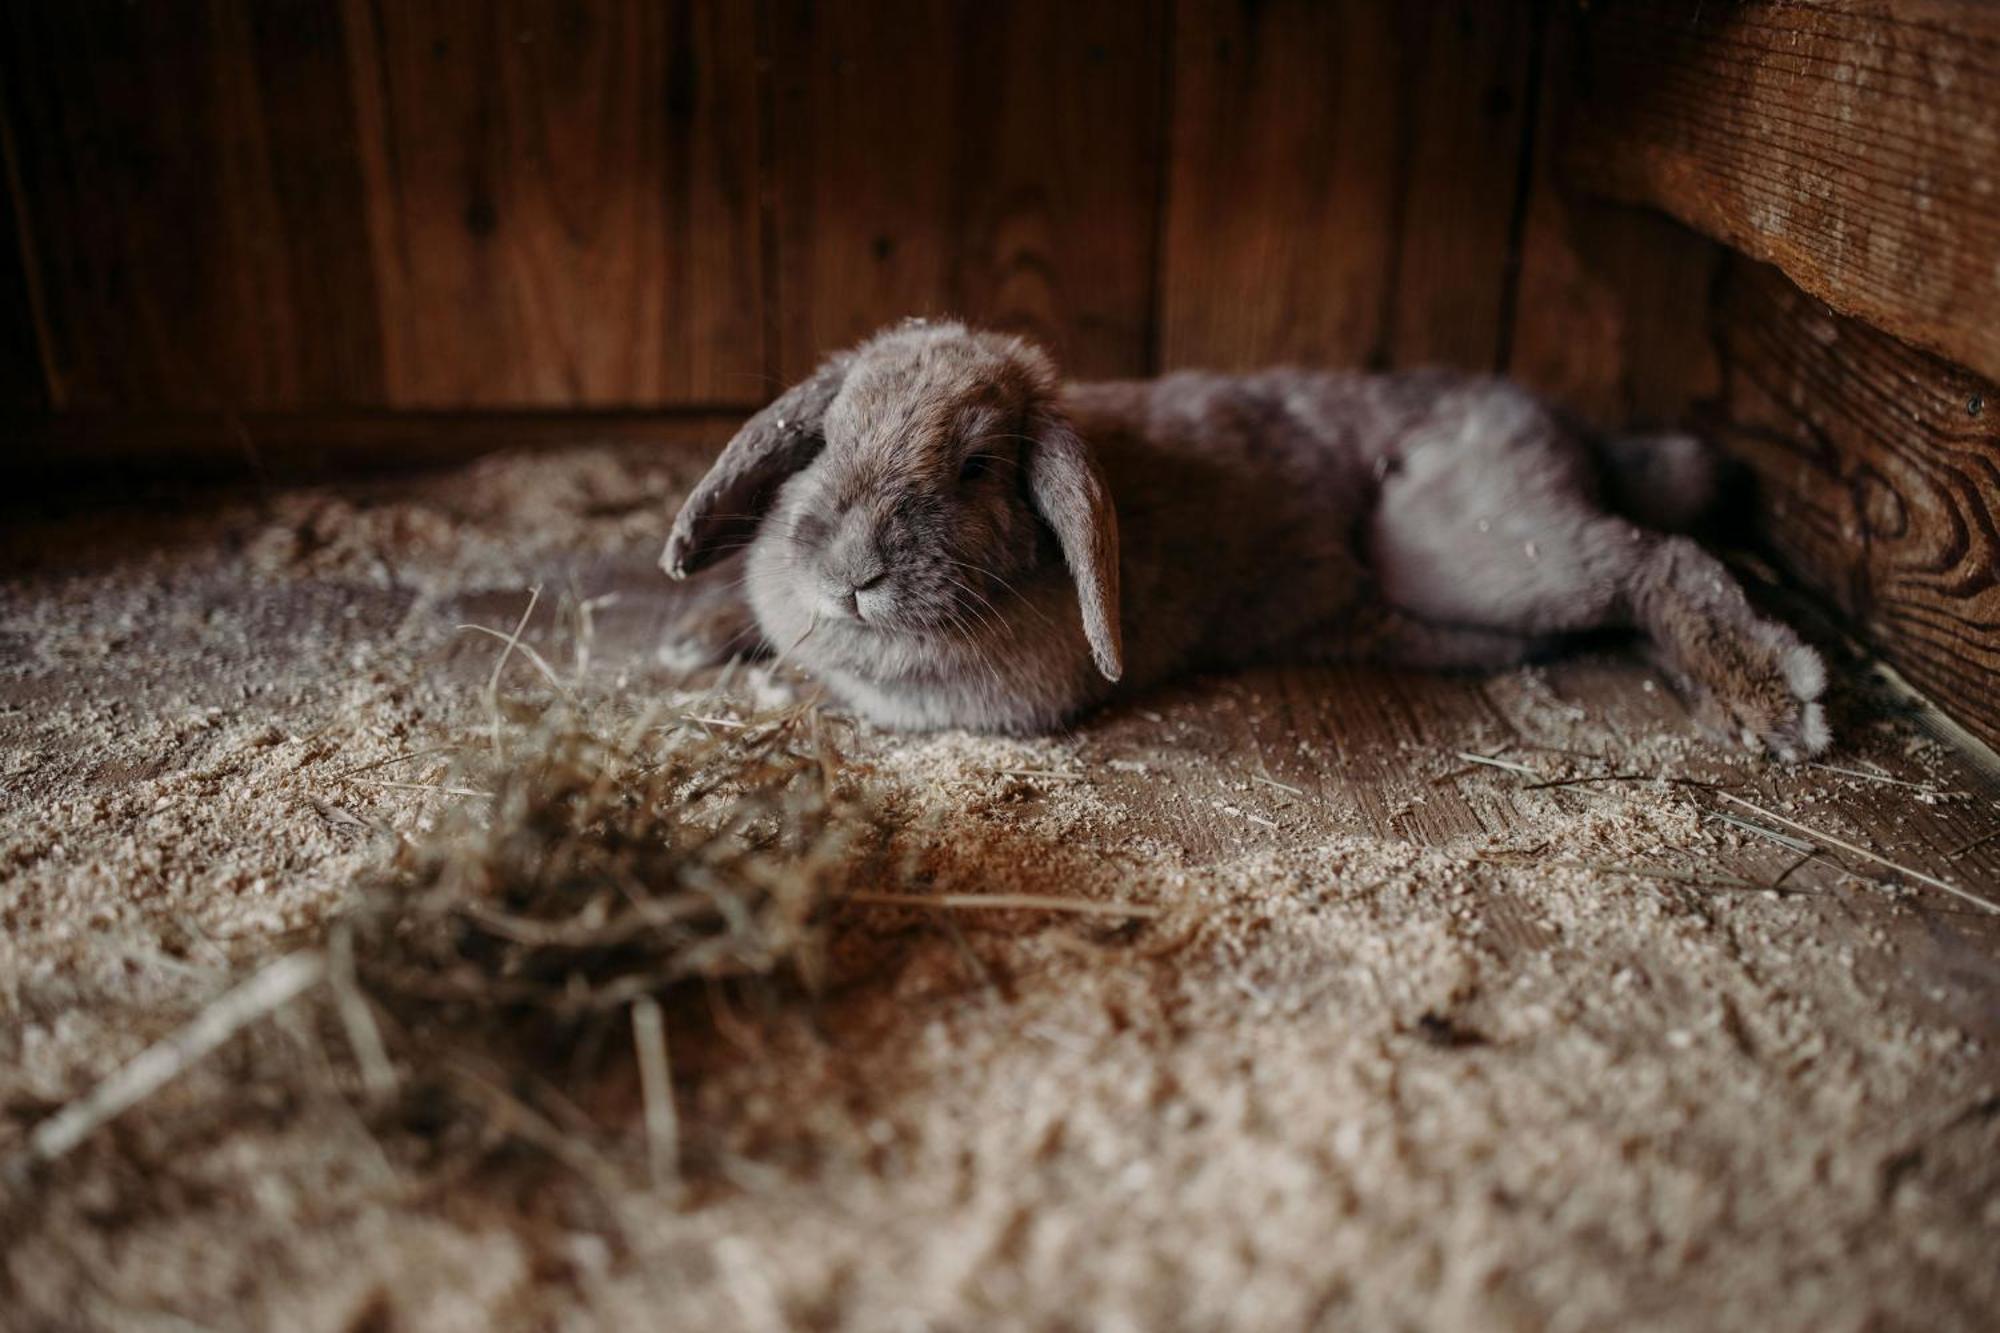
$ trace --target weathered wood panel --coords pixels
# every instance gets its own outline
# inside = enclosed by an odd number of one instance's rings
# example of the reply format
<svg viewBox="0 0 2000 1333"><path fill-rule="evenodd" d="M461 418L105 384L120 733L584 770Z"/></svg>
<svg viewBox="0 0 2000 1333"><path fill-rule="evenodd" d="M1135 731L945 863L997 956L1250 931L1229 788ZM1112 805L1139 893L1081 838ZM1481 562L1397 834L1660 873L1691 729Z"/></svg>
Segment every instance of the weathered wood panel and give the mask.
<svg viewBox="0 0 2000 1333"><path fill-rule="evenodd" d="M1755 257L1775 262L1802 287L1842 310L1993 377L2000 372L2000 116L2000 7L1974 0L1700 3L1695 0L1627 0L1592 12L1584 71L1593 90L1571 147L1573 163L1593 185L1624 199L1658 206Z"/></svg>
<svg viewBox="0 0 2000 1333"><path fill-rule="evenodd" d="M1249 367L1283 361L1338 364L1444 361L1490 369L1498 355L1536 6L1426 2L1189 3L1176 11L1173 138L1162 269L1160 358L1163 366Z"/></svg>
<svg viewBox="0 0 2000 1333"><path fill-rule="evenodd" d="M9 11L7 74L50 314L46 354L55 407L99 411L284 411L750 405L829 349L903 314L950 312L1040 336L1078 376L1147 373L1159 364L1498 362L1519 233L1518 200L1542 4L1112 0L816 6L795 0L581 3L577 0L311 0L134 6L87 0Z"/></svg>
<svg viewBox="0 0 2000 1333"><path fill-rule="evenodd" d="M1531 198L1522 254L1517 316L1504 371L1602 430L1685 423L1697 402L1716 390L1718 373L1707 318L1714 278L1724 252L1712 242L1657 214L1577 197L1552 184L1538 183Z"/></svg>
<svg viewBox="0 0 2000 1333"><path fill-rule="evenodd" d="M2000 500L2000 388L1855 321L1838 316L1768 268L1742 266L1729 274L1717 309L1717 335L1724 365L1721 442L1755 469L1762 483L1762 533L1789 567L1833 600L1886 659L1989 745L2000 739Z"/></svg>
<svg viewBox="0 0 2000 1333"><path fill-rule="evenodd" d="M47 407L47 388L35 311L37 301L31 287L27 257L31 250L28 238L21 229L22 199L16 185L17 165L4 105L0 104L0 207L0 408L18 411L37 411Z"/></svg>
<svg viewBox="0 0 2000 1333"><path fill-rule="evenodd" d="M1579 11L1564 5L1554 13L1542 56L1541 94L1531 183L1525 202L1515 309L1503 370L1602 429L1684 422L1695 402L1716 390L1718 373L1708 318L1714 283L1725 251L1719 244L1651 210L1605 202L1573 187L1556 146L1575 131L1586 110L1578 105Z"/></svg>
<svg viewBox="0 0 2000 1333"><path fill-rule="evenodd" d="M1384 338L1389 363L1404 366L1441 363L1483 370L1498 368L1518 239L1515 218L1523 183L1524 155L1530 153L1530 96L1541 5L1527 0L1429 0L1396 6L1401 73L1398 78L1400 150L1406 163L1398 216L1394 297Z"/></svg>
<svg viewBox="0 0 2000 1333"><path fill-rule="evenodd" d="M1162 130L1163 27L1159 0L1089 0L1085 3L825 5L779 0L773 8L779 360L787 377L801 375L824 353L904 315L952 313L1044 339L1075 375L1138 374L1147 368Z"/></svg>
<svg viewBox="0 0 2000 1333"><path fill-rule="evenodd" d="M1 26L10 116L48 310L54 405L90 409L593 406L756 401L763 381L755 10L725 0L597 5L568 0L375 4L369 0L128 5L89 0L73 5L9 5Z"/></svg>
<svg viewBox="0 0 2000 1333"><path fill-rule="evenodd" d="M953 240L945 223L951 216L953 33L952 14L943 6L912 6L894 19L856 6L818 6L802 0L773 10L775 196L779 261L776 316L780 374L788 381L806 374L821 356L897 316L955 314Z"/></svg>
<svg viewBox="0 0 2000 1333"><path fill-rule="evenodd" d="M395 406L463 407L753 402L764 384L755 8L727 0L590 4L569 0L425 0L425 4L347 0L345 26L379 305L386 402Z"/></svg>
<svg viewBox="0 0 2000 1333"><path fill-rule="evenodd" d="M325 6L82 3L11 5L0 18L0 56L21 183L45 300L51 399L55 407L215 406L375 400L382 389L370 270L337 25Z"/></svg>
<svg viewBox="0 0 2000 1333"><path fill-rule="evenodd" d="M1387 7L1368 4L1316 4L1302 1L1261 5L1187 4L1176 14L1171 160L1161 280L1161 366L1239 368L1290 360L1356 365L1377 355L1393 276L1397 153L1391 133L1397 99L1393 72L1382 58L1394 28Z"/></svg>

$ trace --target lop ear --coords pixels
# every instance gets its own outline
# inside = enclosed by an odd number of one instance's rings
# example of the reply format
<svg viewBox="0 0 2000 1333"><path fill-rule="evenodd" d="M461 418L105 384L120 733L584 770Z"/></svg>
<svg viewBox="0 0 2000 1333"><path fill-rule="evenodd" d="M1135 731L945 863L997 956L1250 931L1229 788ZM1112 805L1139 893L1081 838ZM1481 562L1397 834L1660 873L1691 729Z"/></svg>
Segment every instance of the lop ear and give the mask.
<svg viewBox="0 0 2000 1333"><path fill-rule="evenodd" d="M1123 671L1119 579L1119 544L1115 509L1103 477L1083 440L1062 416L1050 414L1039 423L1028 458L1027 479L1033 506L1054 532L1075 583L1084 631L1099 671L1111 682L1119 679Z"/></svg>
<svg viewBox="0 0 2000 1333"><path fill-rule="evenodd" d="M670 576L680 580L711 563L754 531L781 484L813 459L824 445L823 418L845 379L850 356L842 354L827 361L811 377L788 390L743 425L684 504L674 523L660 563Z"/></svg>

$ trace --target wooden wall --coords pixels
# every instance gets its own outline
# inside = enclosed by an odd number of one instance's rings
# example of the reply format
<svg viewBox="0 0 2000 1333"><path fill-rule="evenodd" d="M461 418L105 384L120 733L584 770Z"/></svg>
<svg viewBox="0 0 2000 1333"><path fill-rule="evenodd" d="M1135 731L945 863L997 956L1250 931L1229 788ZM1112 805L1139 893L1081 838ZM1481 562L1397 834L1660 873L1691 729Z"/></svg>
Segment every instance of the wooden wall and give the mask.
<svg viewBox="0 0 2000 1333"><path fill-rule="evenodd" d="M5 405L80 413L656 410L740 412L833 348L903 314L952 312L1044 338L1079 376L1141 374L1176 365L1509 363L1528 233L1542 50L1552 6L1542 0L892 0L831 4L792 0L71 0L4 6L0 44L9 175L17 190L0 286L21 291L0 341Z"/></svg>
<svg viewBox="0 0 2000 1333"><path fill-rule="evenodd" d="M157 0L8 5L0 35L13 172L21 188L49 401L58 409L498 408L751 401L763 380L757 16L746 5L405 3L326 0Z"/></svg>
<svg viewBox="0 0 2000 1333"><path fill-rule="evenodd" d="M1678 0L1618 0L1576 25L1569 77L1574 112L1550 152L1576 187L1665 212L1743 252L1724 269L1705 321L1719 379L1702 415L1707 432L1752 466L1761 484L1757 514L1765 539L1794 575L1845 611L1855 632L1986 742L2000 739L2000 421L2000 211L2000 6L1968 0L1831 0L1697 5Z"/></svg>

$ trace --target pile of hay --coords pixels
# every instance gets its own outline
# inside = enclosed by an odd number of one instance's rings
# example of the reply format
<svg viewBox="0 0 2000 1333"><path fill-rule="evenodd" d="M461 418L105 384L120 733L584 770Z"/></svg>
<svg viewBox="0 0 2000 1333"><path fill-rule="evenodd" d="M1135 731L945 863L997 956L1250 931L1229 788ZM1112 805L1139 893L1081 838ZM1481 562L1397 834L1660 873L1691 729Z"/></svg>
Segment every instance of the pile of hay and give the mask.
<svg viewBox="0 0 2000 1333"><path fill-rule="evenodd" d="M603 1175L609 1151L631 1136L594 1123L564 1091L625 1052L635 1052L653 1179L670 1184L679 1172L666 1034L670 1016L693 1015L716 991L755 986L767 996L809 994L822 976L824 927L832 905L885 871L882 813L844 766L825 719L811 706L760 715L717 702L701 716L647 714L608 733L573 701L531 710L493 699L493 730L431 785L450 802L424 835L398 838L382 872L356 887L353 903L283 956L236 983L85 1097L38 1122L6 1166L18 1200L35 1192L35 1177L114 1119L132 1111L239 1033L298 1001L321 1045L317 1059L263 1060L261 1078L284 1082L291 1097L339 1096L367 1109L375 1126L446 1140L529 1147L588 1175Z"/></svg>

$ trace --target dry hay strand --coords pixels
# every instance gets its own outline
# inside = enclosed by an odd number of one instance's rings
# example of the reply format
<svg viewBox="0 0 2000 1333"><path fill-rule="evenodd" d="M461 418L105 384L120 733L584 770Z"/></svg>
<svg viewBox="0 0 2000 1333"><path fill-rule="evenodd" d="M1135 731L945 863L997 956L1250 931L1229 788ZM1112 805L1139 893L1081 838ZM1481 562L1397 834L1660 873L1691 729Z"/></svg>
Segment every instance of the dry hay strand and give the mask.
<svg viewBox="0 0 2000 1333"><path fill-rule="evenodd" d="M719 989L755 987L768 996L812 995L825 977L828 914L858 883L877 884L890 873L883 812L845 764L822 715L810 707L706 721L648 715L610 737L559 703L521 744L499 746L489 767L476 756L444 786L490 791L490 798L447 805L430 837L408 843L327 932L329 995L364 1089L379 1106L396 1090L430 1127L456 1119L484 1127L485 1137L559 1163L609 1196L629 1173L610 1167L604 1154L625 1141L578 1110L567 1087L584 1085L621 1050L637 1055L646 1157L655 1187L677 1194L681 1177L667 1032Z"/></svg>
<svg viewBox="0 0 2000 1333"><path fill-rule="evenodd" d="M870 866L869 850L881 846L879 813L850 778L818 712L802 708L748 719L722 732L647 717L610 740L563 710L494 774L467 773L454 787L491 790L488 802L447 807L431 837L403 845L389 870L334 927L350 936L355 982L373 1003L408 1021L528 1024L558 1035L689 983L784 977L813 988L822 975L824 909Z"/></svg>
<svg viewBox="0 0 2000 1333"><path fill-rule="evenodd" d="M580 1079L615 1049L635 1050L643 1078L645 1144L654 1181L671 1187L679 1178L665 1028L718 988L757 987L776 995L810 995L824 976L829 911L862 884L874 892L897 885L883 812L844 761L824 718L809 706L769 714L733 713L722 728L653 713L608 735L569 701L540 710L496 700L492 744L462 747L468 757L430 789L476 795L444 805L426 835L405 839L335 917L212 998L186 1021L86 1094L39 1121L3 1166L11 1202L33 1206L38 1176L116 1118L149 1113L142 1103L267 1017L316 1036L315 1050L256 1042L257 1093L363 1102L380 1134L414 1133L416 1154L452 1176L465 1174L465 1144L481 1159L533 1157L562 1164L607 1193L623 1177L604 1154L623 1138L578 1110L558 1070ZM192 1090L214 1114L248 1089L219 1076ZM156 1105L162 1133L186 1110L184 1096Z"/></svg>

